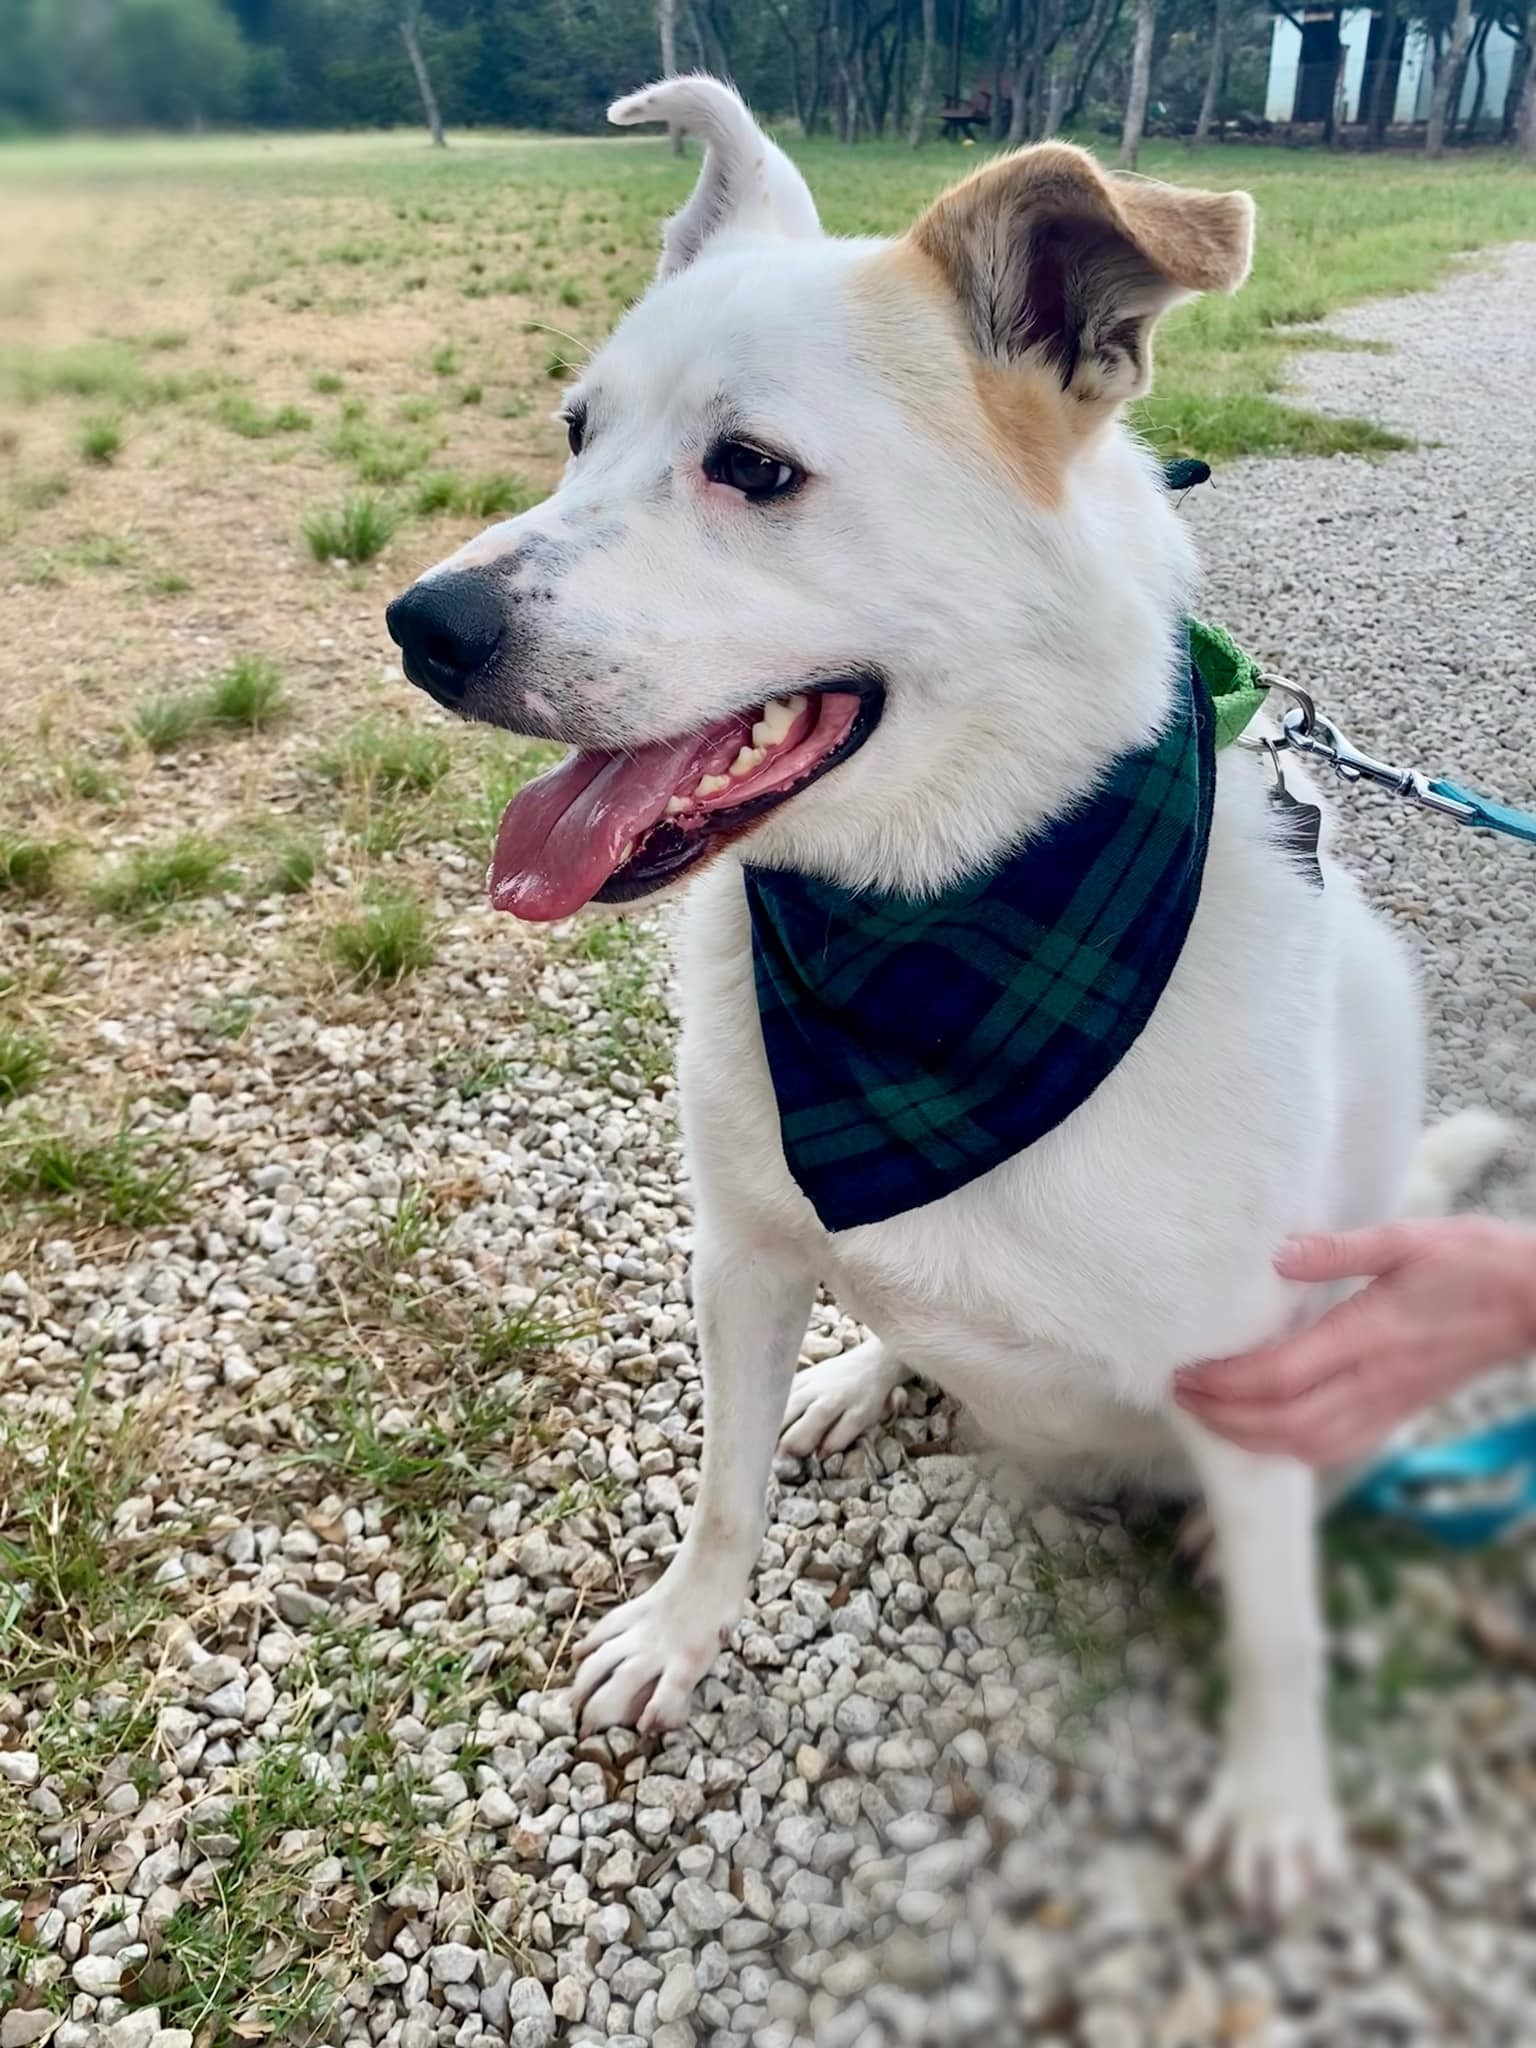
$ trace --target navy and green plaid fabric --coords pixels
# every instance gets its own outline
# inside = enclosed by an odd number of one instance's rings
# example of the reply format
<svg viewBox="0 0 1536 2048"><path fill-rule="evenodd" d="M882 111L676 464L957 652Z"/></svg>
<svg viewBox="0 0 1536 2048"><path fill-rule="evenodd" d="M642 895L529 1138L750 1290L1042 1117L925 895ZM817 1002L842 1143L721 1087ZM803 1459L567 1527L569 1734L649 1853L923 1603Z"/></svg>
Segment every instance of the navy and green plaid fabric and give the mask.
<svg viewBox="0 0 1536 2048"><path fill-rule="evenodd" d="M1214 724L1210 700L1192 669L1181 678L1169 723L1156 741L1118 761L1093 797L1016 849L1001 865L925 900L850 891L804 874L746 869L759 1012L789 1170L825 1226L836 1231L887 1219L950 1194L1046 1135L1087 1101L1141 1033L1166 985L1194 916L1205 859L1214 787Z"/></svg>

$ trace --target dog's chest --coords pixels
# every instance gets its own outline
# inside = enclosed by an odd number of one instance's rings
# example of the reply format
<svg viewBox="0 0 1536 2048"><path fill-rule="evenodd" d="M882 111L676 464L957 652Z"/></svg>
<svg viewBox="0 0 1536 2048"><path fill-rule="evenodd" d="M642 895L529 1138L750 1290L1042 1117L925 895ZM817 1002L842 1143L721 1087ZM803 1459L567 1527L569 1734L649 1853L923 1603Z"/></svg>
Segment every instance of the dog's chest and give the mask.
<svg viewBox="0 0 1536 2048"><path fill-rule="evenodd" d="M943 1200L883 1222L833 1234L825 1230L786 1167L777 1103L764 1056L744 920L737 915L739 897L713 887L698 891L685 943L683 1084L686 1140L702 1230L727 1217L730 1234L798 1243L844 1310L880 1335L913 1368L936 1380L980 1412L995 1406L1000 1387L1038 1418L1044 1410L1099 1416L1124 1395L1110 1361L1125 1351L1125 1330L1146 1302L1141 1282L1127 1279L1124 1245L1135 1235L1131 1219L1106 1214L1101 1258L1082 1234L1076 1186L1091 1187L1105 1176L1096 1160L1076 1157L1072 1141L1050 1141ZM1085 1434L1101 1445L1104 1428L1096 1424Z"/></svg>

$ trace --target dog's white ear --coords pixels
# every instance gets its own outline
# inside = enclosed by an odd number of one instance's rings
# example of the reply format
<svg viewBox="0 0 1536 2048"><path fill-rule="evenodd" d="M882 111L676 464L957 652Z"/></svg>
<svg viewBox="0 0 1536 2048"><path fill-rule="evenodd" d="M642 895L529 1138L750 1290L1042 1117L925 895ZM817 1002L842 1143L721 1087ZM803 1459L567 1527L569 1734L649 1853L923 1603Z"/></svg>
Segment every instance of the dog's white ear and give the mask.
<svg viewBox="0 0 1536 2048"><path fill-rule="evenodd" d="M712 236L733 229L803 238L817 237L822 232L812 197L798 170L755 124L742 100L731 88L710 76L692 75L664 80L612 103L607 119L618 126L662 121L700 136L705 146L700 178L686 206L665 225L658 277L667 277L692 262Z"/></svg>
<svg viewBox="0 0 1536 2048"><path fill-rule="evenodd" d="M1069 144L1049 143L1028 148L986 167L938 200L911 230L911 239L941 270L960 301L978 349L995 362L1037 364L1058 378L1063 389L1086 406L1110 408L1145 391L1150 382L1151 330L1160 314L1193 291L1237 289L1250 267L1254 209L1247 194L1211 192L1108 176L1088 153Z"/></svg>

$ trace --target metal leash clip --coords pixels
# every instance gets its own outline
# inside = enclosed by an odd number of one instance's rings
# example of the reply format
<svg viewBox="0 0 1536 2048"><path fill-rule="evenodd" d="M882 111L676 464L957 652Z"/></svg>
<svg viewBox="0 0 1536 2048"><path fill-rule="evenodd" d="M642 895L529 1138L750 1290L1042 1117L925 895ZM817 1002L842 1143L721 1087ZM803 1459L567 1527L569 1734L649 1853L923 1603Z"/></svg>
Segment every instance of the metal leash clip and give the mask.
<svg viewBox="0 0 1536 2048"><path fill-rule="evenodd" d="M1264 680L1269 689L1291 700L1281 718L1281 736L1278 744L1297 754L1324 761L1344 783L1369 782L1394 795L1464 823L1474 822L1479 816L1477 805L1443 792L1419 771L1397 767L1379 760L1355 745L1334 722L1320 715L1310 695L1279 676L1266 674Z"/></svg>
<svg viewBox="0 0 1536 2048"><path fill-rule="evenodd" d="M1319 715L1310 704L1290 706L1281 720L1284 744L1292 751L1325 761L1341 781L1352 784L1367 781L1392 794L1463 823L1472 823L1478 815L1476 806L1437 790L1422 772L1386 764L1357 747L1333 722Z"/></svg>

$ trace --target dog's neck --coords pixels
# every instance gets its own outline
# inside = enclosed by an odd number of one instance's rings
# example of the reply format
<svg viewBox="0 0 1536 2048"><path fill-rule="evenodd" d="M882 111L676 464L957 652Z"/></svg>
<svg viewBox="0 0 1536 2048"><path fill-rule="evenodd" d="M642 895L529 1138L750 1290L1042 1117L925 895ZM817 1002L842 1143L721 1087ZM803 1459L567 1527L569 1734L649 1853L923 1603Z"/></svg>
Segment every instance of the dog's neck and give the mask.
<svg viewBox="0 0 1536 2048"><path fill-rule="evenodd" d="M1165 719L1194 572L1193 551L1150 458L1118 428L1082 464L1072 496L1051 524L1021 514L1010 529L983 522L953 543L965 550L966 574L951 588L937 549L910 634L911 661L891 673L886 713L873 743L829 780L822 801L791 807L752 836L751 859L820 876L848 887L926 895L988 865L1094 790L1110 765L1154 735ZM977 604L978 586L991 592L991 603Z"/></svg>

